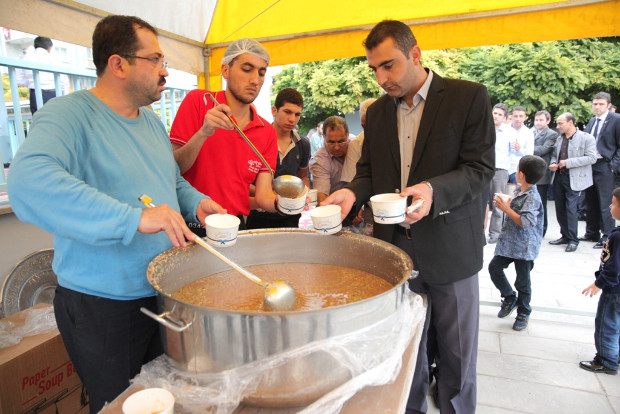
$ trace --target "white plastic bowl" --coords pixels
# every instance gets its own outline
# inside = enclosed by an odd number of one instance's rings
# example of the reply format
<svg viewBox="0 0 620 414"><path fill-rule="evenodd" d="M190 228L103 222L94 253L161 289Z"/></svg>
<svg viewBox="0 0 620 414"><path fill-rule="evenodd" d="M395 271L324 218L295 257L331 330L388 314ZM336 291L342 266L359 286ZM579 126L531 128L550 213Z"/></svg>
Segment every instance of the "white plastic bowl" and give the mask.
<svg viewBox="0 0 620 414"><path fill-rule="evenodd" d="M402 197L397 193L385 193L383 194L376 195L370 198L373 214L374 222L382 224L395 224L403 222L405 220L407 197Z"/></svg>
<svg viewBox="0 0 620 414"><path fill-rule="evenodd" d="M122 406L122 410L123 414L173 414L175 398L168 390L161 388L148 388L137 392L128 397L124 402Z"/></svg>
<svg viewBox="0 0 620 414"><path fill-rule="evenodd" d="M314 229L318 233L327 235L336 233L342 229L341 212L341 207L337 205L328 205L315 208L309 214L311 217Z"/></svg>
<svg viewBox="0 0 620 414"><path fill-rule="evenodd" d="M240 224L240 220L238 217L228 214L211 214L205 220L207 242L215 247L228 247L234 245L237 239L238 229Z"/></svg>

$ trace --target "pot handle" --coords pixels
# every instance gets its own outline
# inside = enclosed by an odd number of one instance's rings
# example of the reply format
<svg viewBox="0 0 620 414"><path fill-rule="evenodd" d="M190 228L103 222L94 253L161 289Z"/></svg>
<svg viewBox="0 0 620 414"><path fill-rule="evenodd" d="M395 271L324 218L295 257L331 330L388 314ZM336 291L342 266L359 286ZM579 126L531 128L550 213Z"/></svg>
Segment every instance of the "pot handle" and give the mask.
<svg viewBox="0 0 620 414"><path fill-rule="evenodd" d="M185 324L181 321L177 319L169 317L169 312L165 312L159 315L158 315L147 309L141 306L140 311L155 320L166 327L171 329L176 332L181 332L191 326L192 322Z"/></svg>

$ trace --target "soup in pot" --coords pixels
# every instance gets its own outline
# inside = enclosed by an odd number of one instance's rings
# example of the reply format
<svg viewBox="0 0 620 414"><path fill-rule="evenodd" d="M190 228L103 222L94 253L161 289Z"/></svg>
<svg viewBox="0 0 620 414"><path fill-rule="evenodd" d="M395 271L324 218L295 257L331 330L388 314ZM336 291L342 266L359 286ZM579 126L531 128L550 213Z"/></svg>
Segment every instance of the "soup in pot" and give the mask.
<svg viewBox="0 0 620 414"><path fill-rule="evenodd" d="M372 297L389 290L393 287L390 283L379 277L364 271L347 267L315 263L278 263L248 266L247 270L266 281L282 280L287 282L296 290L297 300L294 310L309 310L341 305ZM265 311L263 304L264 296L264 287L252 282L234 270L229 270L201 278L184 286L172 294L175 299L196 305L219 309L249 311Z"/></svg>

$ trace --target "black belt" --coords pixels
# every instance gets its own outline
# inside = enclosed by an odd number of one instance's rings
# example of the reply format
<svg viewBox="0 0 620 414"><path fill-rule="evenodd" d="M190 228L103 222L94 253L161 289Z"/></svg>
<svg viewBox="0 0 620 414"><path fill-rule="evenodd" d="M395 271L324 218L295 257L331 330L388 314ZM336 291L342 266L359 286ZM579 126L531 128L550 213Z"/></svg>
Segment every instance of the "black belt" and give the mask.
<svg viewBox="0 0 620 414"><path fill-rule="evenodd" d="M399 233L403 235L409 240L411 240L412 239L411 234L411 230L410 228L406 228L402 226L398 225L395 225L395 230Z"/></svg>

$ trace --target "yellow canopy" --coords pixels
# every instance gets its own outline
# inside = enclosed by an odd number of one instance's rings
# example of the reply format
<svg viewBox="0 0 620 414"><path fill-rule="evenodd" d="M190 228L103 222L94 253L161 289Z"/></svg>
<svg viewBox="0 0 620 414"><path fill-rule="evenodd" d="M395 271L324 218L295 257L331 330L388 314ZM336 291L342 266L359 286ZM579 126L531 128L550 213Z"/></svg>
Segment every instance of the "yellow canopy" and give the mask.
<svg viewBox="0 0 620 414"><path fill-rule="evenodd" d="M271 53L271 65L278 65L364 55L363 40L375 23L387 18L400 20L410 24L422 50L465 47L537 41L620 35L620 0L579 0L557 1L531 0L440 0L417 2L398 0L366 0L344 1L320 0L163 0L1 0L0 25L89 47L93 29L99 19L108 14L126 14L139 16L160 29L160 42L172 67L199 75L199 85L216 89L221 86L220 63L227 44L239 38L250 37L261 41Z"/></svg>
<svg viewBox="0 0 620 414"><path fill-rule="evenodd" d="M339 2L331 0L298 1L292 0L268 0L248 2L243 0L225 0L218 2L205 43L211 55L208 70L210 87L217 88L220 84L220 63L226 47L233 40L244 37L252 37L262 42L270 52L273 65L358 56L366 54L362 42L374 24L386 18L404 21L411 26L422 50L451 48L616 35L620 34L620 1L593 1L493 0L434 1L422 2L361 0Z"/></svg>

